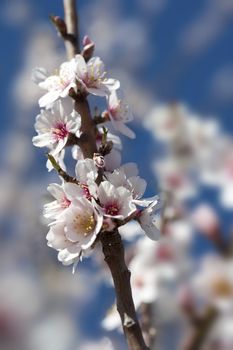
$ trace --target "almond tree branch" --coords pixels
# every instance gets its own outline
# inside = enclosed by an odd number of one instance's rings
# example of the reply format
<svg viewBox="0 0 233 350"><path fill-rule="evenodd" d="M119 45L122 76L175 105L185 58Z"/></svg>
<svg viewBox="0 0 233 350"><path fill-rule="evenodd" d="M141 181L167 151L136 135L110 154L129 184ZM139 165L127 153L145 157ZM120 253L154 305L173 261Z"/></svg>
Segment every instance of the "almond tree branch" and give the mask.
<svg viewBox="0 0 233 350"><path fill-rule="evenodd" d="M87 99L83 95L76 98L75 106L75 110L81 115L81 128L82 134L79 140L79 145L83 153L84 158L92 158L94 153L98 152L97 151L95 139L95 124L91 116L91 115ZM71 41L65 40L67 55L69 59L73 58L76 54L80 52L79 42L78 19L76 7L76 0L63 0L64 8L64 13L65 21L68 33L73 35L76 39L76 43Z"/></svg>
<svg viewBox="0 0 233 350"><path fill-rule="evenodd" d="M64 10L65 20L67 31L67 36L65 39L65 43L68 59L72 59L76 54L80 53L80 49L78 25L78 18L76 8L76 0L63 0Z"/></svg>
<svg viewBox="0 0 233 350"><path fill-rule="evenodd" d="M125 336L130 350L149 350L144 341L137 317L132 297L130 281L130 273L125 263L124 254L124 248L118 231L101 233L100 238L106 262L111 272L115 287L118 311L121 318ZM83 153L84 158L93 158L94 153L97 153L95 129L95 123L91 116L89 105L85 96L78 96L75 102L75 109L81 116L81 128L82 134L79 140L79 145ZM74 35L77 39L78 37L76 2L75 0L63 0L64 2L65 19L68 33ZM72 42L66 42L66 48L68 57L71 58L80 51L79 46L75 47Z"/></svg>
<svg viewBox="0 0 233 350"><path fill-rule="evenodd" d="M100 238L102 245L102 247L106 262L111 272L114 283L116 295L117 309L120 315L123 328L124 332L128 345L129 349L134 350L149 350L144 341L139 323L137 319L135 308L133 301L131 288L130 281L130 276L131 274L126 265L124 255L124 247L122 242L121 237L117 230L111 233L107 232L102 232Z"/></svg>
<svg viewBox="0 0 233 350"><path fill-rule="evenodd" d="M81 129L82 133L79 140L79 145L82 151L84 158L93 158L94 153L97 153L96 141L95 128L95 124L91 116L89 105L87 100L86 97L79 96L76 100L75 105L75 109L81 116Z"/></svg>

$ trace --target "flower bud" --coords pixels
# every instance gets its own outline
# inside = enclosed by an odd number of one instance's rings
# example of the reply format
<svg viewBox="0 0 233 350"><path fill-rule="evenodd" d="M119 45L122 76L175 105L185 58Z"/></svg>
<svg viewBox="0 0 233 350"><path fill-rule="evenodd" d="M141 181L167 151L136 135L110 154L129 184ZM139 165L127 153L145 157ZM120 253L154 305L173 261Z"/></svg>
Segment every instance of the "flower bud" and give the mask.
<svg viewBox="0 0 233 350"><path fill-rule="evenodd" d="M104 144L101 144L99 148L99 152L100 152L102 156L104 156L110 153L113 147L113 143L112 141L108 141Z"/></svg>
<svg viewBox="0 0 233 350"><path fill-rule="evenodd" d="M99 168L103 168L105 165L104 157L100 154L98 153L94 153L93 158L94 161L96 166Z"/></svg>
<svg viewBox="0 0 233 350"><path fill-rule="evenodd" d="M87 61L93 56L95 45L95 44L87 35L85 36L84 37L82 42L83 46L82 54L85 60L86 61Z"/></svg>
<svg viewBox="0 0 233 350"><path fill-rule="evenodd" d="M93 42L89 37L88 35L85 35L83 39L82 43L84 47L90 44L93 44Z"/></svg>
<svg viewBox="0 0 233 350"><path fill-rule="evenodd" d="M55 16L51 15L50 18L53 23L56 27L61 35L64 36L67 34L67 29L65 21L60 17L59 16Z"/></svg>

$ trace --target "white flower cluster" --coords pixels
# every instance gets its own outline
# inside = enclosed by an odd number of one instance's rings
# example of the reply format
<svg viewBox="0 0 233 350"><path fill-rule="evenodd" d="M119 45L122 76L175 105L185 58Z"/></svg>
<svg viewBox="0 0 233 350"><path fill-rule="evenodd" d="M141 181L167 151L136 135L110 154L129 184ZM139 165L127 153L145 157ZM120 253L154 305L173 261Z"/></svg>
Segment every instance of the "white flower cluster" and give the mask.
<svg viewBox="0 0 233 350"><path fill-rule="evenodd" d="M133 119L128 105L117 97L116 90L121 86L118 80L106 78L103 61L98 57L94 57L86 62L83 56L79 54L69 61L62 64L57 74L50 76L41 68L35 70L34 80L38 82L40 87L48 91L39 101L41 112L36 119L35 128L38 135L33 137L33 144L38 147L47 147L51 157L47 165L49 169L58 168L68 176L62 178L61 184L50 184L48 190L55 200L45 205L44 212L45 218L49 219L49 231L47 235L48 245L58 251L58 259L65 265L76 264L82 256L89 254L100 232L107 234L132 219L138 221L145 232L152 239L158 239L159 233L155 224L154 215L159 206L158 196L142 200L146 187L146 181L138 176L138 170L136 164L132 163L120 166L121 159L120 155L121 143L118 137L109 133L105 126L102 130L96 123L93 125L97 151L92 159L83 157L78 141L82 136L82 116L74 108L73 100L86 98L88 94L105 97L108 105L107 109L99 117L104 125L111 122L115 129L130 137L134 137L134 133L125 124ZM73 146L72 153L73 157L77 162L75 169L75 178L71 178L65 171L63 161L66 146ZM103 147L110 144L111 146L108 151L102 152Z"/></svg>

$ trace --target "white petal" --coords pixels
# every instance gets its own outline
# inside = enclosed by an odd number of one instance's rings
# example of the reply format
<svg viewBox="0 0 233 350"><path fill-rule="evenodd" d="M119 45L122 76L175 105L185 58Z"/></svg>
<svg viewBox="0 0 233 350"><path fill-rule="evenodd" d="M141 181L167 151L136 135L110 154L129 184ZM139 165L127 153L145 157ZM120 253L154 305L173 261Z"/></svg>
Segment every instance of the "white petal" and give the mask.
<svg viewBox="0 0 233 350"><path fill-rule="evenodd" d="M134 139L136 136L136 134L127 126L121 121L115 121L111 120L112 122L113 127L124 135L132 139Z"/></svg>
<svg viewBox="0 0 233 350"><path fill-rule="evenodd" d="M52 146L51 134L50 133L47 133L39 135L33 137L32 139L32 143L37 147L41 147Z"/></svg>
<svg viewBox="0 0 233 350"><path fill-rule="evenodd" d="M133 162L129 162L131 163L127 163L121 166L121 170L122 168L127 178L137 176L139 172L137 164Z"/></svg>
<svg viewBox="0 0 233 350"><path fill-rule="evenodd" d="M56 183L54 183L50 184L47 188L47 189L53 197L59 201L63 199L64 197L64 190L62 186Z"/></svg>
<svg viewBox="0 0 233 350"><path fill-rule="evenodd" d="M47 79L48 75L48 73L46 69L40 67L36 67L32 72L32 81L37 84L38 84Z"/></svg>
<svg viewBox="0 0 233 350"><path fill-rule="evenodd" d="M133 198L137 198L137 199L142 197L146 189L147 184L146 181L138 176L134 176L136 177L130 177L128 180L130 184L131 188L130 189L133 196Z"/></svg>
<svg viewBox="0 0 233 350"><path fill-rule="evenodd" d="M43 96L39 99L39 106L42 108L47 106L51 104L56 101L59 97L60 95L60 91L56 90L57 91L50 91Z"/></svg>
<svg viewBox="0 0 233 350"><path fill-rule="evenodd" d="M93 181L97 178L98 174L97 169L96 167L93 159L87 159L89 158L82 160L80 160L78 161L76 166L75 171L77 177L82 183L87 184L88 180L93 180Z"/></svg>
<svg viewBox="0 0 233 350"><path fill-rule="evenodd" d="M88 88L86 89L89 93L94 95L97 96L104 97L108 94L108 90L104 87L105 88L102 88L98 86L99 87L93 88L95 87L90 88L86 87Z"/></svg>
<svg viewBox="0 0 233 350"><path fill-rule="evenodd" d="M76 70L76 74L77 78L81 78L82 79L87 73L87 66L85 61L82 55L76 55L75 58Z"/></svg>

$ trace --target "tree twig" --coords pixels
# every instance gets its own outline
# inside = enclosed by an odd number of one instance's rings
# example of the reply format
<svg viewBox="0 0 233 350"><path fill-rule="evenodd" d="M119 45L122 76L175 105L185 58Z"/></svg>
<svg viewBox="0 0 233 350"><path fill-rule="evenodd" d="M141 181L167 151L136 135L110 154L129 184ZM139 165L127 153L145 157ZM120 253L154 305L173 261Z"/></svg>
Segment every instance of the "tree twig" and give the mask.
<svg viewBox="0 0 233 350"><path fill-rule="evenodd" d="M84 159L85 158L93 158L94 153L97 153L96 138L95 128L95 124L91 116L89 105L87 100L86 97L81 96L76 99L75 105L75 109L81 116L81 129L82 133L80 137L80 141L79 145L82 151Z"/></svg>
<svg viewBox="0 0 233 350"><path fill-rule="evenodd" d="M100 238L102 245L103 251L107 265L108 265L111 272L114 283L115 288L117 305L117 309L120 315L123 328L124 332L128 345L129 349L134 350L149 350L145 343L143 338L142 333L137 317L134 304L133 302L130 281L130 276L131 274L126 265L124 255L124 247L122 242L121 237L117 230L111 233L107 232L102 232Z"/></svg>
<svg viewBox="0 0 233 350"><path fill-rule="evenodd" d="M47 156L52 165L59 175L60 176L64 179L65 182L76 183L74 184L80 185L80 183L76 178L71 176L64 171L60 166L53 156L52 155L48 153Z"/></svg>
<svg viewBox="0 0 233 350"><path fill-rule="evenodd" d="M64 10L65 20L67 31L67 38L65 38L65 43L68 59L72 59L76 54L80 53L80 43L78 27L78 17L76 9L76 0L63 0Z"/></svg>

